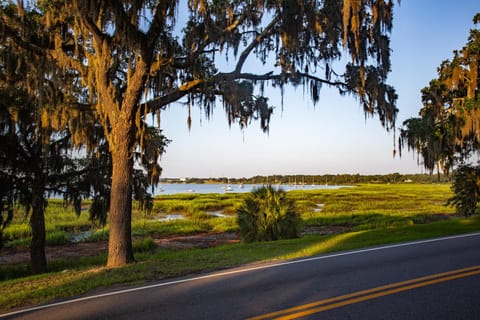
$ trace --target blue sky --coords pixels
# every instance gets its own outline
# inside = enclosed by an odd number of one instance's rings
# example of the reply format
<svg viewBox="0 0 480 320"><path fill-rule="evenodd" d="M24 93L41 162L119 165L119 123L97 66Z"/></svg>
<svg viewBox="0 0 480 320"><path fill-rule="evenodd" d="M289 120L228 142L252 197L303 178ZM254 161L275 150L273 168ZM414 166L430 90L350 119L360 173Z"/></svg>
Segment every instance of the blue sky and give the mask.
<svg viewBox="0 0 480 320"><path fill-rule="evenodd" d="M405 152L401 158L392 156L394 135L385 131L376 117L366 119L359 103L351 97L338 95L337 90L323 87L320 100L315 107L301 88L285 90L283 110L281 106L281 96L278 90L269 91L269 103L276 107L270 125L269 134L263 133L255 122L242 131L238 126L229 127L220 101L211 119L207 119L199 108L192 108L192 126L189 132L187 125L187 109L178 103L162 113L161 126L166 136L172 141L161 161L164 177L249 177L257 175L290 174L357 174L420 173L424 172L414 154ZM391 35L392 67L388 82L394 86L399 96L398 102L399 114L397 128L406 119L417 115L421 105L420 90L436 77L437 68L443 60L451 58L453 50L460 49L465 45L470 29L474 28L472 20L475 13L480 11L480 0L404 0L394 9L394 27ZM250 68L259 68L255 62L250 62Z"/></svg>

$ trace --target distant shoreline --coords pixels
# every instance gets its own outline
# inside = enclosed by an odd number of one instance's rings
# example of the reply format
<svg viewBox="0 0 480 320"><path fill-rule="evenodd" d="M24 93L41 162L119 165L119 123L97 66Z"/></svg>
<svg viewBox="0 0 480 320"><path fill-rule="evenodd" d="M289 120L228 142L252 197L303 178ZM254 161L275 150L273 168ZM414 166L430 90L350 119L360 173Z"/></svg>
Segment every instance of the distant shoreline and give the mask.
<svg viewBox="0 0 480 320"><path fill-rule="evenodd" d="M376 175L346 174L300 175L277 175L259 176L236 178L227 177L205 178L160 178L160 184L186 184L190 183L199 184L251 184L274 185L278 184L285 185L346 185L370 183L450 183L450 177L442 174L410 174L390 173L392 174Z"/></svg>

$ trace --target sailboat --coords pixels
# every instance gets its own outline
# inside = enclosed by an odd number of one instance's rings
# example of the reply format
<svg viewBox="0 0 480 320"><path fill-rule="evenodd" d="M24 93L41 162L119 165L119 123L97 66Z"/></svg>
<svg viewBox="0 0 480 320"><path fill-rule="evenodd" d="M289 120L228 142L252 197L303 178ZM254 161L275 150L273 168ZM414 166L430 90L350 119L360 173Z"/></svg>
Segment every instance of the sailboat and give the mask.
<svg viewBox="0 0 480 320"><path fill-rule="evenodd" d="M227 178L227 186L224 187L224 191L226 192L230 192L234 190L233 189L230 184L229 178Z"/></svg>

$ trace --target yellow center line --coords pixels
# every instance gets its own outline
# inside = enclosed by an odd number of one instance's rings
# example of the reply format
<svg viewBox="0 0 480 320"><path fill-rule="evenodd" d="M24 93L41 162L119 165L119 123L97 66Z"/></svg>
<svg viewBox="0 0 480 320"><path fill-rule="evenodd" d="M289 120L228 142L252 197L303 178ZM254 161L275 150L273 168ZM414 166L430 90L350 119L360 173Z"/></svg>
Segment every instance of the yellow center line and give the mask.
<svg viewBox="0 0 480 320"><path fill-rule="evenodd" d="M418 278L382 286L322 300L311 303L298 306L250 318L250 320L277 319L292 319L344 306L396 293L438 283L480 274L480 266L465 268Z"/></svg>

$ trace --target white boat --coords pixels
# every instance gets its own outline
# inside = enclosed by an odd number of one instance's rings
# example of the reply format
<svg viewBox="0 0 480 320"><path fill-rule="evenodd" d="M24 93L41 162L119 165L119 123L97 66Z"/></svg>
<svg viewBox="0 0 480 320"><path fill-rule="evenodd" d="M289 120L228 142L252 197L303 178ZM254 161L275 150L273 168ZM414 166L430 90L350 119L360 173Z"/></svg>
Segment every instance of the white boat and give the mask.
<svg viewBox="0 0 480 320"><path fill-rule="evenodd" d="M231 186L227 186L225 187L224 188L225 193L226 192L233 191L233 188Z"/></svg>

